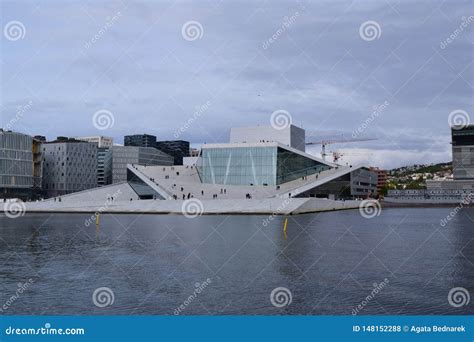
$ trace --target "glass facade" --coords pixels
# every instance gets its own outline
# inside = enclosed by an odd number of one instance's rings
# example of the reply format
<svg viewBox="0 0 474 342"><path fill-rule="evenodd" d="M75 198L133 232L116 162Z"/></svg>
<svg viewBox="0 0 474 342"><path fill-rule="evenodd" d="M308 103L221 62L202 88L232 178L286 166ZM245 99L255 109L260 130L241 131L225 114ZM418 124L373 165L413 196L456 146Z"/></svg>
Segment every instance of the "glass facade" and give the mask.
<svg viewBox="0 0 474 342"><path fill-rule="evenodd" d="M453 171L454 179L474 179L474 125L470 125L465 127L452 127L453 163Z"/></svg>
<svg viewBox="0 0 474 342"><path fill-rule="evenodd" d="M111 179L112 183L126 182L127 178L127 164L150 165L173 165L173 158L163 152L151 147L120 146L113 146L110 151L111 156L106 156L106 161L105 162L107 170L112 173L106 176L107 180Z"/></svg>
<svg viewBox="0 0 474 342"><path fill-rule="evenodd" d="M140 199L164 199L161 195L148 185L131 171L127 169L127 179L128 183L137 194L138 195Z"/></svg>
<svg viewBox="0 0 474 342"><path fill-rule="evenodd" d="M281 184L287 182L300 178L304 176L310 175L329 169L330 167L317 161L278 147L277 156L277 184Z"/></svg>
<svg viewBox="0 0 474 342"><path fill-rule="evenodd" d="M6 132L0 131L0 188L29 188L33 187L33 138L27 135L14 132Z"/></svg>
<svg viewBox="0 0 474 342"><path fill-rule="evenodd" d="M240 148L215 148L203 149L197 165L200 176L203 183L238 185L275 185L276 179L276 164L277 152L276 147L244 147Z"/></svg>
<svg viewBox="0 0 474 342"><path fill-rule="evenodd" d="M300 178L329 168L330 167L317 161L279 147L244 147L222 148L204 148L198 162L197 167L202 183L238 185L276 185Z"/></svg>

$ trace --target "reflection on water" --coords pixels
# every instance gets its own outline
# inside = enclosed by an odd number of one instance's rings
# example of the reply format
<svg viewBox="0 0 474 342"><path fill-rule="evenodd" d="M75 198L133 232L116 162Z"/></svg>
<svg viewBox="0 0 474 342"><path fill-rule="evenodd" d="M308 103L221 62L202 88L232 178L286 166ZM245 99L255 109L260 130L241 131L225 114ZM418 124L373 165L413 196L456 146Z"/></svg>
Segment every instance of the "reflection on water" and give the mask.
<svg viewBox="0 0 474 342"><path fill-rule="evenodd" d="M455 287L465 287L474 299L474 208L465 208L444 227L439 223L451 210L447 208L426 208L400 209L383 209L381 216L366 220L355 210L294 216L289 217L285 233L283 217L277 217L264 227L265 216L203 216L191 219L175 215L100 215L100 225L87 224L90 214L26 215L18 219L0 218L0 307L15 294L20 283L33 282L6 308L2 314L175 314L317 314L474 314L474 303L456 308L448 304L448 292ZM99 287L108 287L114 294L113 304L102 308L94 305L92 295ZM290 305L279 307L273 306L269 295L277 287L288 288L292 299Z"/></svg>

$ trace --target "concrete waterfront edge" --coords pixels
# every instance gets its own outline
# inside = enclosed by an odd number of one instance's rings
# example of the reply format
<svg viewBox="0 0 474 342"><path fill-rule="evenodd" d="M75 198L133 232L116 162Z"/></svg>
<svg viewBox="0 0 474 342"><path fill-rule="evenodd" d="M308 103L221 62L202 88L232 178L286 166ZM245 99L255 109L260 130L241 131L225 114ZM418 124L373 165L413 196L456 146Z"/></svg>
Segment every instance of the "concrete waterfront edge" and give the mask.
<svg viewBox="0 0 474 342"><path fill-rule="evenodd" d="M329 211L351 209L355 209L359 207L360 201L351 200L349 201L342 201L326 199L308 198L290 198L286 199L278 198L269 198L271 199L248 200L238 200L232 199L215 201L215 200L202 200L202 211L198 215L241 214L256 214L287 215ZM101 203L65 203L46 201L48 202L25 202L25 213L103 213L130 214L134 213L147 214L183 214L182 208L184 201L141 200L139 201L126 201L109 204L105 207ZM2 211L6 210L7 204L2 204Z"/></svg>

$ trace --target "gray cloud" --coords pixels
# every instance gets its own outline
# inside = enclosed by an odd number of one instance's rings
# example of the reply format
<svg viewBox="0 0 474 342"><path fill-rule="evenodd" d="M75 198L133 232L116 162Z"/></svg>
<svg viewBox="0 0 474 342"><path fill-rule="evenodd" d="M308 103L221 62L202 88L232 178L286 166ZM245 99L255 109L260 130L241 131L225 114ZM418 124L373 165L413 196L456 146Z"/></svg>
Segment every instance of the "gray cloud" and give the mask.
<svg viewBox="0 0 474 342"><path fill-rule="evenodd" d="M378 137L376 142L351 144L351 147L380 151L372 163L388 168L407 162L450 160L448 114L459 107L473 116L472 23L443 49L439 46L472 12L471 1L441 2L426 1L376 2L329 1L221 2L180 2L118 1L61 3L54 1L39 2L2 2L2 26L11 20L20 20L26 27L26 38L15 42L2 39L1 65L2 123L6 124L14 117L16 106L32 99L35 105L14 128L32 134L42 134L52 138L58 135L107 134L121 142L124 134L143 132L155 134L161 139L172 139L174 132L192 117L196 107L211 100L211 105L181 136L195 143L226 140L230 125L267 124L273 110L286 109L293 115L293 122L320 136L341 133L349 134L366 120L375 106L387 101L391 104L364 131L363 135ZM90 122L94 111L106 108L114 113L116 125L107 131L97 131ZM189 20L199 21L204 29L203 38L188 42L181 35L181 26ZM359 35L359 26L368 19L378 22L381 28L381 38L366 42ZM120 16L107 29L102 30L118 12ZM276 39L264 49L263 44L276 35ZM408 158L394 158L390 151ZM294 21L284 26L295 13Z"/></svg>

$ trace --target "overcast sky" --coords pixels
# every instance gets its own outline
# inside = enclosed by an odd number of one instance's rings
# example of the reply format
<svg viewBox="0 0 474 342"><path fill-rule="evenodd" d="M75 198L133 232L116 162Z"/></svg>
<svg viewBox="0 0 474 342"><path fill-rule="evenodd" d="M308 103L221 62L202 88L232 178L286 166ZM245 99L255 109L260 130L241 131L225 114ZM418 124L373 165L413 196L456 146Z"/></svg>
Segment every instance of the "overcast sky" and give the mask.
<svg viewBox="0 0 474 342"><path fill-rule="evenodd" d="M51 139L57 136L98 135L113 136L116 143L123 143L123 135L139 133L155 134L161 140L180 138L196 144L204 142L226 142L230 126L268 125L273 111L287 110L294 124L300 125L317 139L330 136L375 138L379 140L329 146L330 151L347 151L344 161L360 161L387 168L413 163L451 161L449 119L450 112L461 110L473 116L474 69L473 64L474 11L472 1L185 1L1 1L1 124L16 131L44 135ZM101 115L114 120L97 123ZM317 154L320 147L311 147L310 151Z"/></svg>

